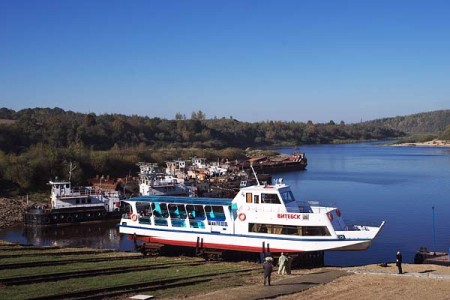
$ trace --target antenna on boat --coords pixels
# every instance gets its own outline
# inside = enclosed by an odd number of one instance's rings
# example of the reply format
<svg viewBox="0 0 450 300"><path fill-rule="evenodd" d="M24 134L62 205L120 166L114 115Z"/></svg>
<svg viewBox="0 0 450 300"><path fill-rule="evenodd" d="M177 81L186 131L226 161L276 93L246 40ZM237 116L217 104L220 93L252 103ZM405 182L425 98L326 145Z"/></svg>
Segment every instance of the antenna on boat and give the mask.
<svg viewBox="0 0 450 300"><path fill-rule="evenodd" d="M72 162L70 162L69 167L69 176L68 180L71 181L72 171L76 169L76 165L74 168Z"/></svg>
<svg viewBox="0 0 450 300"><path fill-rule="evenodd" d="M260 182L259 181L256 173L254 169L252 164L250 164L250 166L252 170L256 180L258 186L260 186Z"/></svg>

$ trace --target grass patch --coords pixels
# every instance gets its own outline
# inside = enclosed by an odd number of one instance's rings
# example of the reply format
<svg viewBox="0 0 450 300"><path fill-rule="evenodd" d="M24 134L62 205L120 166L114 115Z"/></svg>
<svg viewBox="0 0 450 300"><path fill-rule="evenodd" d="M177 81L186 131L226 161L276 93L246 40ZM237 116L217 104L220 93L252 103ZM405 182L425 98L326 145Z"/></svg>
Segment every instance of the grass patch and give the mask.
<svg viewBox="0 0 450 300"><path fill-rule="evenodd" d="M6 256L0 259L0 265L5 266L12 265L0 272L0 281L11 279L21 280L34 276L51 276L62 277L40 282L30 282L16 286L12 285L0 285L0 299L28 299L40 297L54 297L64 299L68 293L76 292L87 293L91 290L102 290L109 291L119 287L123 288L123 292L136 294L132 290L141 288L159 298L174 297L180 298L202 294L227 287L233 287L248 284L252 279L260 281L261 277L261 268L259 264L243 262L205 262L201 258L185 257L148 257L140 259L132 258L141 255L136 253L113 252L105 253L100 251L96 254L82 253L75 255L69 253L76 251L95 251L95 249L75 248L34 250L18 245L14 246L0 241L0 254ZM86 262L87 259L108 259L104 261ZM37 266L43 262L55 263L48 266ZM99 272L112 270L111 274L99 274ZM115 258L126 258L123 260L115 260ZM77 272L88 272L81 275ZM5 257L13 254L15 257ZM68 262L59 265L58 262ZM131 289L130 284L136 286ZM166 283L160 286L162 282Z"/></svg>
<svg viewBox="0 0 450 300"><path fill-rule="evenodd" d="M212 268L211 264L202 264L194 266L190 266L176 265L171 268L161 269L151 269L143 271L138 271L130 273L85 277L87 278L77 278L52 282L50 285L46 282L26 285L19 288L15 286L8 286L0 289L0 299L23 299L48 296L53 295L62 295L68 292L80 292L87 291L91 289L107 289L113 287L124 286L132 283L137 284L157 283L163 280L174 279L179 279L192 280L193 277L200 275L212 279L223 276L224 273L233 272L243 268L231 263L217 263ZM190 293L197 291L197 288L192 291L192 287ZM204 289L201 286L200 290Z"/></svg>
<svg viewBox="0 0 450 300"><path fill-rule="evenodd" d="M8 265L28 263L30 264L37 263L63 262L75 260L78 261L97 259L107 258L130 257L130 253L114 252L116 253L101 253L97 254L77 255L48 255L44 252L40 252L35 250L35 256L18 256L2 258L0 260L0 265L6 266ZM136 254L131 255L136 257Z"/></svg>

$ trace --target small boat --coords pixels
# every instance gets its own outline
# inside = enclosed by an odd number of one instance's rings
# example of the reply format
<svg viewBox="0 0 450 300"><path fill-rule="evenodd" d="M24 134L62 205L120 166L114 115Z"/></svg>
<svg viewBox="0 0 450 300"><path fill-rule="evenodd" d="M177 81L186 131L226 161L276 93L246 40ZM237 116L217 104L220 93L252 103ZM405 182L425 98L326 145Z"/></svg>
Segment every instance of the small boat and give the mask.
<svg viewBox="0 0 450 300"><path fill-rule="evenodd" d="M57 180L48 182L51 187L50 205L34 205L27 208L23 214L23 221L25 225L49 225L86 222L110 219L120 219L123 212L121 206L121 201L123 198L119 192L115 190L106 190L96 187L91 186L72 188L71 181L62 181Z"/></svg>
<svg viewBox="0 0 450 300"><path fill-rule="evenodd" d="M187 196L191 193L189 187L185 185L184 180L171 175L166 174L158 170L158 165L154 163L149 163L141 162L137 164L140 168L139 177L139 195L157 195L161 196L166 195L174 195Z"/></svg>
<svg viewBox="0 0 450 300"><path fill-rule="evenodd" d="M316 203L297 201L289 186L280 179L273 184L259 184L242 187L234 198L219 198L139 196L123 200L126 212L120 221L119 228L121 234L132 236L146 243L151 243L195 248L216 249L223 251L254 252L287 252L296 253L308 251L341 250L363 250L367 249L384 225L384 221L378 226L350 225L345 223L340 210L335 207L322 206Z"/></svg>

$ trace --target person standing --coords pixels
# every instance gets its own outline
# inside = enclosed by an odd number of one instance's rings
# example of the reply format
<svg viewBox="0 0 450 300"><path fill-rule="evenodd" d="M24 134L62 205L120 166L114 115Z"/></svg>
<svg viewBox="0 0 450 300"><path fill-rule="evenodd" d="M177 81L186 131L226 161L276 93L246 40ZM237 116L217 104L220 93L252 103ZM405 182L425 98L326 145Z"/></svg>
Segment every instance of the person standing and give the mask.
<svg viewBox="0 0 450 300"><path fill-rule="evenodd" d="M398 268L398 273L401 274L402 274L402 255L400 251L398 251L396 255L396 265Z"/></svg>
<svg viewBox="0 0 450 300"><path fill-rule="evenodd" d="M289 276L291 273L291 269L292 265L293 257L289 255L287 255L286 271L286 272Z"/></svg>
<svg viewBox="0 0 450 300"><path fill-rule="evenodd" d="M263 262L264 278L264 285L266 285L266 281L270 287L271 283L271 275L273 268L272 262L272 258L270 257L266 257L264 263Z"/></svg>
<svg viewBox="0 0 450 300"><path fill-rule="evenodd" d="M283 252L282 252L279 258L278 263L278 274L285 275L286 273L286 268L287 258L284 254Z"/></svg>

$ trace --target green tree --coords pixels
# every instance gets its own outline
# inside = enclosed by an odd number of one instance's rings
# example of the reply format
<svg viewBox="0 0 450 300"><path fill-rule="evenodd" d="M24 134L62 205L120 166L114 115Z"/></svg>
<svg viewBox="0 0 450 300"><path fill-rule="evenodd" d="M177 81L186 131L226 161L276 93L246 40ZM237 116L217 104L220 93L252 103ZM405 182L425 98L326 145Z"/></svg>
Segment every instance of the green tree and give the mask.
<svg viewBox="0 0 450 300"><path fill-rule="evenodd" d="M206 115L200 110L197 112L192 112L191 117L192 120L204 120L206 119Z"/></svg>
<svg viewBox="0 0 450 300"><path fill-rule="evenodd" d="M440 139L450 141L450 125L448 125L446 129L439 137Z"/></svg>

